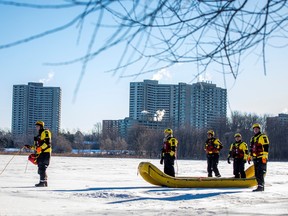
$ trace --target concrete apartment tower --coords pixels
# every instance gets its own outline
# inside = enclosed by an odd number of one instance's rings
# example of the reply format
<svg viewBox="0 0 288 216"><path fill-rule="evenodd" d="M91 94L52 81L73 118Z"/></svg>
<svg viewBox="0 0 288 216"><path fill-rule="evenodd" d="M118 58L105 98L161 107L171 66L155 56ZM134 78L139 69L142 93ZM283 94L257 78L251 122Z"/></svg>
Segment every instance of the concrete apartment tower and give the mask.
<svg viewBox="0 0 288 216"><path fill-rule="evenodd" d="M192 84L180 83L176 85L166 84L159 84L158 81L152 80L145 80L142 82L134 82L130 83L129 119L139 120L143 119L143 115L147 117L147 120L155 119L155 115L158 110L165 110L165 114L161 118L166 124L175 127L180 127L191 126L197 128L207 128L226 120L227 110L227 90L218 87L210 82L200 82Z"/></svg>
<svg viewBox="0 0 288 216"><path fill-rule="evenodd" d="M12 117L12 132L13 136L18 136L34 134L35 132L35 122L40 120L45 122L45 127L49 128L53 133L58 133L60 128L61 106L61 91L60 87L44 87L43 83L39 83L29 82L28 85L13 85Z"/></svg>

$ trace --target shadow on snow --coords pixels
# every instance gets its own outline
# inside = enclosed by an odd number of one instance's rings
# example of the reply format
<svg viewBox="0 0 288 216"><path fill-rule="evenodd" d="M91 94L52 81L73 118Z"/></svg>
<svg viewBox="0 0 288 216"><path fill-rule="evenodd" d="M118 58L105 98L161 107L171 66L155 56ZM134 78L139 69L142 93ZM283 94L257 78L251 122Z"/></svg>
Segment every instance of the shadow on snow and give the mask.
<svg viewBox="0 0 288 216"><path fill-rule="evenodd" d="M97 191L118 190L122 190L126 191L127 190L148 189L145 193L156 193L163 192L161 193L170 192L186 192L185 194L177 195L172 195L168 197L139 197L139 196L135 198L116 201L110 202L107 204L117 204L121 203L138 201L149 200L168 201L172 201L193 200L207 198L221 195L225 194L240 193L244 191L240 191L234 188L229 188L221 189L223 191L211 192L205 193L206 188L171 188L163 187L161 188L153 186L151 187L110 187L88 188L84 189L64 190L52 190L55 192L88 192ZM209 188L209 192L210 191L214 189ZM200 192L205 192L203 193L197 193L197 191ZM219 188L214 188L218 190L219 190ZM189 191L192 193L187 193Z"/></svg>

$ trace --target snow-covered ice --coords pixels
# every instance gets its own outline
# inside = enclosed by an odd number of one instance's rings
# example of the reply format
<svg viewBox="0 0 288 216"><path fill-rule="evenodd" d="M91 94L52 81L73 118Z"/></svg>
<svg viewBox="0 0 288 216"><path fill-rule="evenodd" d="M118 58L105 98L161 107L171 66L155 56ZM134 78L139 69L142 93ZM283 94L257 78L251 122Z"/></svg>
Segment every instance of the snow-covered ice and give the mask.
<svg viewBox="0 0 288 216"><path fill-rule="evenodd" d="M11 161L12 155L0 155L0 173L4 171L0 176L0 216L25 215L33 216L38 215L86 215L169 215L245 215L288 215L288 162L268 162L268 174L265 179L266 183L265 191L255 193L251 192L253 188L226 188L222 189L178 188L168 188L149 185L137 172L138 164L143 161L149 161L162 170L163 166L159 164L159 160L150 159L76 157L64 157L52 156L51 164L47 171L49 179L47 188L36 188L33 184L38 183L39 179L36 166L31 163L27 163L27 156L16 155ZM178 176L206 176L206 161L188 160L178 160L175 166ZM219 169L223 177L232 177L232 164L228 165L226 161L220 161Z"/></svg>

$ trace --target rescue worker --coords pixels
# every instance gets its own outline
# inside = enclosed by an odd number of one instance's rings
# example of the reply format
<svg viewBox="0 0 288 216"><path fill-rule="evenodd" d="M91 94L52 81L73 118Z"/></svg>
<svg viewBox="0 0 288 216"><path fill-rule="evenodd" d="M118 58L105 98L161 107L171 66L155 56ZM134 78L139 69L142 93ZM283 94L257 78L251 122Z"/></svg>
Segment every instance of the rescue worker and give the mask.
<svg viewBox="0 0 288 216"><path fill-rule="evenodd" d="M205 143L205 147L204 150L206 151L207 161L207 167L208 177L212 177L212 173L213 171L216 177L221 177L220 173L218 169L219 157L220 151L223 147L223 146L219 139L215 137L215 132L212 130L208 130L207 134L208 138Z"/></svg>
<svg viewBox="0 0 288 216"><path fill-rule="evenodd" d="M46 187L48 186L46 169L48 168L50 161L52 149L51 144L51 132L47 129L44 128L44 122L42 121L37 121L35 124L38 135L34 137L34 144L33 146L27 145L25 145L26 148L34 150L36 155L35 160L35 164L37 164L38 168L38 173L40 176L40 182L34 186L38 187Z"/></svg>
<svg viewBox="0 0 288 216"><path fill-rule="evenodd" d="M267 135L263 133L261 133L261 125L257 123L256 123L252 125L253 130L255 136L251 137L250 144L250 155L252 157L255 170L255 175L257 182L258 186L257 187L253 192L262 191L264 191L264 186L265 182L264 181L264 177L266 173L267 168L267 164L269 148L269 140ZM249 156L249 162L251 159Z"/></svg>
<svg viewBox="0 0 288 216"><path fill-rule="evenodd" d="M242 142L242 137L240 133L236 133L234 136L235 140L235 142L231 144L229 153L227 159L227 161L230 165L230 158L233 158L233 173L236 179L237 178L246 178L245 168L245 164L247 160L248 156L248 148L247 144L243 141Z"/></svg>
<svg viewBox="0 0 288 216"><path fill-rule="evenodd" d="M173 135L173 130L169 128L168 128L164 130L163 148L162 148L160 164L163 164L163 160L164 162L164 173L173 177L175 177L175 173L174 164L177 152L177 149L178 141Z"/></svg>

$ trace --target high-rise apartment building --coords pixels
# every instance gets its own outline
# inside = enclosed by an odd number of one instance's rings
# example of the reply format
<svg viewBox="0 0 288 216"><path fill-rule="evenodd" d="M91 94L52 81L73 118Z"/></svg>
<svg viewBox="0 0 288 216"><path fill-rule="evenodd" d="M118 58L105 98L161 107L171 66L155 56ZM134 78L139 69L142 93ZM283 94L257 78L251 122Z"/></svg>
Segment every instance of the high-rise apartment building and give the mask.
<svg viewBox="0 0 288 216"><path fill-rule="evenodd" d="M191 85L191 89L192 87L191 94L191 117L190 121L192 126L198 128L202 128L213 127L221 122L226 121L227 111L227 90L218 87L214 84L207 82L199 82Z"/></svg>
<svg viewBox="0 0 288 216"><path fill-rule="evenodd" d="M45 122L45 127L49 128L53 133L58 133L60 128L61 106L61 91L60 87L44 87L43 83L39 83L29 82L28 85L13 85L13 91L12 114L12 134L15 136L20 135L24 135L33 134L35 131L35 122L40 120Z"/></svg>
<svg viewBox="0 0 288 216"><path fill-rule="evenodd" d="M175 127L180 127L188 125L193 127L200 128L210 127L220 121L226 120L227 110L227 93L226 89L219 88L214 84L206 82L199 82L191 85L183 83L179 83L178 85L158 84L158 81L144 80L144 82L134 82L130 83L130 95L129 114L129 118L139 120L146 118L151 121L164 121L169 125Z"/></svg>
<svg viewBox="0 0 288 216"><path fill-rule="evenodd" d="M144 80L144 82L130 82L130 93L129 114L129 118L138 120L142 120L146 119L151 121L155 120L161 121L159 120L170 121L170 113L173 109L173 105L174 101L172 101L173 97L173 92L177 89L172 85L158 85L158 81L150 80Z"/></svg>

